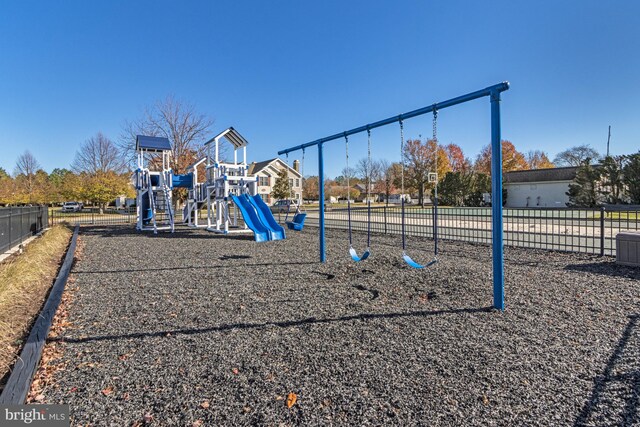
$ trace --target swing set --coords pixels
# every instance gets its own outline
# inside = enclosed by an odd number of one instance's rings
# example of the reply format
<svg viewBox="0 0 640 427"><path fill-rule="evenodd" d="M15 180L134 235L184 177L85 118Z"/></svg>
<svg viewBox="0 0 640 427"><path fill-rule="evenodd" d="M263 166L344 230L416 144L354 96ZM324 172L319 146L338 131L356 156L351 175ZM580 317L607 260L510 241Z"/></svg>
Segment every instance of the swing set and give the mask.
<svg viewBox="0 0 640 427"><path fill-rule="evenodd" d="M344 138L347 156L347 172L348 170L348 136L367 131L369 148L368 159L368 169L371 162L371 130L380 127L399 122L401 137L401 150L404 151L404 120L433 112L433 137L436 143L436 157L438 148L436 126L438 111L460 104L484 97L489 97L491 109L491 133L492 225L493 301L495 309L504 310L504 265L503 242L502 175L501 129L500 110L501 93L509 89L509 82L503 82L477 91L428 106L339 133L279 151L278 155L282 155L312 147L318 148L319 210L319 257L321 262L326 262L324 190L324 157L323 153L324 143ZM436 197L434 203L434 258L424 265L413 260L407 253L404 196L402 200L401 214L402 222L402 257L409 266L420 269L435 264L438 260L437 213L437 175L436 178ZM350 199L348 192L347 209L348 213L349 251L352 259L358 263L370 257L371 217L370 198L368 202L368 217L367 248L360 256L353 247ZM404 194L404 159L402 165L402 194ZM366 192L369 196L369 184Z"/></svg>

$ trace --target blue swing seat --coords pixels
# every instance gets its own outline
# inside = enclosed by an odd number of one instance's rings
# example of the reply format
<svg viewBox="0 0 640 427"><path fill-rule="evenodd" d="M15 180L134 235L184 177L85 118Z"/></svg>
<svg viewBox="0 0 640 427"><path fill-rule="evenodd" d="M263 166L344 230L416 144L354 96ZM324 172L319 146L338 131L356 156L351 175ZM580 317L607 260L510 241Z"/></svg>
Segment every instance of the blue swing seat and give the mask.
<svg viewBox="0 0 640 427"><path fill-rule="evenodd" d="M368 247L366 250L362 255L363 256L358 256L356 250L352 247L350 247L349 252L351 257L353 261L358 262L366 260L369 256L370 254L370 250Z"/></svg>
<svg viewBox="0 0 640 427"><path fill-rule="evenodd" d="M404 261L411 267L417 269L422 269L430 266L438 262L438 259L435 257L428 263L425 265L420 264L413 260L410 256L405 253L404 251L402 256Z"/></svg>
<svg viewBox="0 0 640 427"><path fill-rule="evenodd" d="M289 230L300 231L303 229L305 220L307 215L306 213L296 213L292 221L287 221L286 224Z"/></svg>

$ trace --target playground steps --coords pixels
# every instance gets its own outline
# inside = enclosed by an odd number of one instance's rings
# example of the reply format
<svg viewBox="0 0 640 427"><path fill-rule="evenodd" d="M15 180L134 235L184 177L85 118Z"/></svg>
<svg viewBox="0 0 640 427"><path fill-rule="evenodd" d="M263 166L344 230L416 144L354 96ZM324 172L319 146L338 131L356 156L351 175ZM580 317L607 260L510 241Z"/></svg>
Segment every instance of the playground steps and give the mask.
<svg viewBox="0 0 640 427"><path fill-rule="evenodd" d="M173 229L174 221L174 216L171 204L171 199L166 188L156 190L155 195L154 206L155 226L156 230ZM161 213L161 216L157 215Z"/></svg>

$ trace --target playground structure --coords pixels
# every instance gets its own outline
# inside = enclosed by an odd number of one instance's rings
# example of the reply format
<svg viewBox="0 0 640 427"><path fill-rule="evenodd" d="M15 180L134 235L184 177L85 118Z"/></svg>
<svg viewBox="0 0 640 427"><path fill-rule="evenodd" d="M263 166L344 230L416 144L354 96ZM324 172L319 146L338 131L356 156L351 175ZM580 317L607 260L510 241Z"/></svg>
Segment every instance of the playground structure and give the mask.
<svg viewBox="0 0 640 427"><path fill-rule="evenodd" d="M491 113L491 151L492 209L493 306L497 309L504 310L504 273L503 234L502 223L503 219L502 206L502 161L501 138L500 107L501 93L509 89L509 82L503 82L474 92L405 113L394 116L296 146L280 150L277 154L282 155L312 147L318 147L318 179L320 183L324 182L324 164L323 147L325 142L346 138L351 135L363 132L369 132L373 129L395 123L402 124L404 120L430 113L435 113L443 109L484 97L490 97ZM319 257L321 262L326 262L325 236L325 210L324 203L319 203ZM319 184L319 200L324 201L324 186ZM404 237L403 233L403 259L410 264L406 258Z"/></svg>
<svg viewBox="0 0 640 427"><path fill-rule="evenodd" d="M136 140L137 168L133 176L136 193L137 231L152 231L156 233L161 230L174 231L174 215L172 207L172 183L173 175L170 165L171 147L168 138L137 135ZM158 162L158 154L160 154L161 170L152 172L149 167L152 161Z"/></svg>
<svg viewBox="0 0 640 427"><path fill-rule="evenodd" d="M246 148L249 142L231 126L205 143L208 150L206 169L206 180L205 184L207 209L207 230L219 233L253 233L257 242L285 239L284 229L277 223L270 209L257 193L257 176L248 174L247 152ZM233 148L233 162L225 162L220 159L220 146L222 141L228 142ZM242 161L238 159L238 150L242 150ZM239 225L239 216L243 218L245 224ZM213 160L211 155L212 143L213 145Z"/></svg>
<svg viewBox="0 0 640 427"><path fill-rule="evenodd" d="M172 189L177 188L185 188L188 192L186 203L182 211L182 221L189 226L223 234L238 233L253 233L257 242L280 240L286 238L284 229L277 223L270 209L257 193L257 176L248 175L248 169L246 147L249 143L231 126L204 144L209 150L207 155L188 167L185 175L174 174L169 165L171 147L167 138L142 136L137 136L136 149L138 156L138 167L134 175L135 186L137 193L137 229L141 231L175 231L174 213L172 207ZM220 144L223 140L229 142L233 148L233 162L225 162L220 160ZM205 163L206 178L204 182L198 182L198 167ZM153 171L149 170L149 164L158 162L158 152L161 159L161 171ZM207 224L199 223L200 212L207 206ZM238 160L238 152L242 149L242 161ZM214 150L213 158L210 151L212 142Z"/></svg>

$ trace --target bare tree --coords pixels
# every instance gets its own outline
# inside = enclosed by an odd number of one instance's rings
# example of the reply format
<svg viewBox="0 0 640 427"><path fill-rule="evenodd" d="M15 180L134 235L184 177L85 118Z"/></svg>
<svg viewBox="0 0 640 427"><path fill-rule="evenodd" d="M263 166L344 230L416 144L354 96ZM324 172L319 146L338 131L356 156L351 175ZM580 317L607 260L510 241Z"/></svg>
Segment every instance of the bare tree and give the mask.
<svg viewBox="0 0 640 427"><path fill-rule="evenodd" d="M17 158L14 174L17 178L16 183L18 189L24 196L23 201L30 203L34 201L34 196L37 190L37 172L41 170L41 166L35 157L30 151L27 150Z"/></svg>
<svg viewBox="0 0 640 427"><path fill-rule="evenodd" d="M136 135L161 136L169 139L172 149L172 168L178 173L183 173L189 165L193 163L204 151L203 143L206 142L213 120L203 114L197 113L194 106L177 99L172 96L168 96L164 100L157 102L150 108L146 108L141 119L125 123L120 145L131 162L135 157L135 143Z"/></svg>
<svg viewBox="0 0 640 427"><path fill-rule="evenodd" d="M559 153L555 158L553 162L554 163L561 166L579 166L587 159L595 160L596 162L600 160L601 156L597 151L588 145L584 144L584 145L575 146Z"/></svg>
<svg viewBox="0 0 640 427"><path fill-rule="evenodd" d="M39 163L30 151L26 150L23 154L19 156L16 162L15 175L24 175L28 177L34 175L41 167Z"/></svg>
<svg viewBox="0 0 640 427"><path fill-rule="evenodd" d="M95 136L85 141L77 151L72 166L73 171L77 173L87 173L91 175L95 175L99 173L114 172L118 174L124 173L127 169L126 162L118 146L99 131Z"/></svg>
<svg viewBox="0 0 640 427"><path fill-rule="evenodd" d="M395 190L394 181L396 180L397 170L399 168L399 164L396 164L396 168L388 159L381 159L376 161L377 168L380 172L380 177L375 186L377 193L385 193L385 200L388 205L389 195Z"/></svg>

